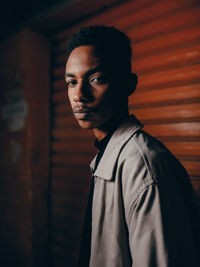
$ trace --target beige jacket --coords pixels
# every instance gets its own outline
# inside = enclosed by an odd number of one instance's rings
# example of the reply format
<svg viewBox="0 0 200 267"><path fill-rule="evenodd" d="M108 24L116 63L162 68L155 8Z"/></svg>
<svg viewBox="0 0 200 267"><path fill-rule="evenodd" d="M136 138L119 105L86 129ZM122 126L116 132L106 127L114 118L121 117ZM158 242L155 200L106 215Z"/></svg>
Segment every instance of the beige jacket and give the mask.
<svg viewBox="0 0 200 267"><path fill-rule="evenodd" d="M109 142L96 170L93 174L95 181L92 212L92 233L91 248L90 267L175 267L200 267L199 263L197 259L195 242L193 238L193 231L197 231L195 227L199 227L193 219L195 202L192 188L184 169L180 164L164 146L157 140L141 130L142 126L134 116L130 116L114 133ZM94 168L95 158L91 164L91 171Z"/></svg>

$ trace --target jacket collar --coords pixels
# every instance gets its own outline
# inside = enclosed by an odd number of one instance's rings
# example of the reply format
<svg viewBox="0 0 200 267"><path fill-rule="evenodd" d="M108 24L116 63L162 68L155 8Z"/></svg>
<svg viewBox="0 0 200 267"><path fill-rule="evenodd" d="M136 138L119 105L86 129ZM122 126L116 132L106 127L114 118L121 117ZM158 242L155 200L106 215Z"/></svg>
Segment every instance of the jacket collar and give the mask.
<svg viewBox="0 0 200 267"><path fill-rule="evenodd" d="M90 165L91 169L94 176L97 176L106 180L111 180L113 177L114 172L117 160L120 152L124 146L130 138L135 132L143 127L143 125L138 121L134 115L130 115L117 129L113 134L107 145L107 146L101 159L95 172L93 173L93 171L95 164L96 156L93 160Z"/></svg>

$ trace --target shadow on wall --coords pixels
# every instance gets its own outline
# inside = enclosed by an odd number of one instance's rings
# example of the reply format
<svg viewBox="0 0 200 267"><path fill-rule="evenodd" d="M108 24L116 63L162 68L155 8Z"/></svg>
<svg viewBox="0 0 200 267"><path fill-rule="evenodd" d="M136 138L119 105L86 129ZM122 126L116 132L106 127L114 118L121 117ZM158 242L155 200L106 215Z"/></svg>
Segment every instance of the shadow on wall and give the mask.
<svg viewBox="0 0 200 267"><path fill-rule="evenodd" d="M1 255L0 264L7 266L32 266L31 264L35 262L39 266L45 266L47 259L47 238L48 232L47 213L48 197L47 199L48 181L49 151L49 95L49 45L47 41L44 37L29 30L23 30L1 43L0 48L1 88L1 96L0 103L1 109L0 126L1 130L0 135L1 144L0 161L1 178L0 183L0 215L1 219L0 224L0 239Z"/></svg>

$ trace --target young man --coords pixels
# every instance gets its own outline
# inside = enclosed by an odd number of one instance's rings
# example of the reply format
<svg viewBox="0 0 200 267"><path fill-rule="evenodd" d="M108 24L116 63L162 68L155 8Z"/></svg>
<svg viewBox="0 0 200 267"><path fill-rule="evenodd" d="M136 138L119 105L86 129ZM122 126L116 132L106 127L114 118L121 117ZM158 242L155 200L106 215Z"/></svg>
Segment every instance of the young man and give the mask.
<svg viewBox="0 0 200 267"><path fill-rule="evenodd" d="M128 96L134 92L137 84L137 76L131 72L131 50L130 41L125 34L112 27L100 26L92 26L81 30L72 36L68 48L68 57L66 65L66 80L69 98L74 115L81 127L85 129L92 129L96 138L95 146L100 150L91 164L93 180L86 217L80 256L80 266L101 267L184 267L200 267L197 257L198 237L198 223L195 196L185 170L177 160L160 142L143 131L142 125L133 115L129 116L128 107Z"/></svg>

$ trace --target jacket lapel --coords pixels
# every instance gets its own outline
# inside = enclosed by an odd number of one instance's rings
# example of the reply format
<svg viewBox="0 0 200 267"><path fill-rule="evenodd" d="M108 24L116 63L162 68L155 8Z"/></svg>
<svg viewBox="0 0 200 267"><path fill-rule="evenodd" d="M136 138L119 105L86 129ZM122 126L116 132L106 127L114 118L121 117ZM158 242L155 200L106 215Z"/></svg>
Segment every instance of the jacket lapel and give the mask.
<svg viewBox="0 0 200 267"><path fill-rule="evenodd" d="M143 125L138 121L134 115L130 115L117 129L113 134L106 148L102 157L94 174L92 175L102 178L106 180L112 180L114 176L114 173L119 154L122 149L127 142L135 132L143 127ZM90 166L92 171L94 168L94 163L95 165L96 156L91 163Z"/></svg>

